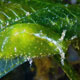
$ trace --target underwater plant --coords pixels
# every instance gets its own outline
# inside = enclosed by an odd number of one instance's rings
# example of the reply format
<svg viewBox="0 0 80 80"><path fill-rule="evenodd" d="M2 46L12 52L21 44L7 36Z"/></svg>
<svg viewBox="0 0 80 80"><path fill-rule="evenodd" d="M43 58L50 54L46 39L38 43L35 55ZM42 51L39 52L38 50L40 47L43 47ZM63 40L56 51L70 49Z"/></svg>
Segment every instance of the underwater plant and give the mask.
<svg viewBox="0 0 80 80"><path fill-rule="evenodd" d="M31 64L32 59L38 57L49 56L53 56L53 57L55 60L61 67L69 78L71 80L80 80L80 78L78 74L77 73L68 62L65 55L68 55L68 49L72 42L76 39L80 40L80 5L76 5L62 4L62 0L23 0L1 0L0 3L1 4L0 7L0 78L7 74L7 73L11 71L18 66L22 64L28 60L30 63ZM74 56L73 58L72 56L71 61L75 62ZM80 47L78 46L77 47L79 51L80 49ZM79 44L78 42L77 44Z"/></svg>

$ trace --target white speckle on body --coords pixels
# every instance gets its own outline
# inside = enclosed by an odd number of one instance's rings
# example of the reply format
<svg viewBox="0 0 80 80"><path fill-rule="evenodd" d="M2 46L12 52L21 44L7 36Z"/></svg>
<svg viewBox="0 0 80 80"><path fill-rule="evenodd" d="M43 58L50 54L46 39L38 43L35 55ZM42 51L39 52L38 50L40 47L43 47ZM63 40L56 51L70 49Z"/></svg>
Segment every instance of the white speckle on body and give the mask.
<svg viewBox="0 0 80 80"><path fill-rule="evenodd" d="M15 46L14 51L17 52L17 48Z"/></svg>
<svg viewBox="0 0 80 80"><path fill-rule="evenodd" d="M26 16L30 15L30 13L28 12L26 12Z"/></svg>
<svg viewBox="0 0 80 80"><path fill-rule="evenodd" d="M64 38L67 31L68 30L63 30L61 37L61 38L58 40L63 41Z"/></svg>
<svg viewBox="0 0 80 80"><path fill-rule="evenodd" d="M1 48L2 53L4 51L4 47L7 42L9 37L6 37L3 42Z"/></svg>
<svg viewBox="0 0 80 80"><path fill-rule="evenodd" d="M28 62L29 60L30 68L32 65L32 61L33 63L32 58L27 58Z"/></svg>
<svg viewBox="0 0 80 80"><path fill-rule="evenodd" d="M75 36L72 36L71 39L72 40L76 38L77 38L76 34Z"/></svg>

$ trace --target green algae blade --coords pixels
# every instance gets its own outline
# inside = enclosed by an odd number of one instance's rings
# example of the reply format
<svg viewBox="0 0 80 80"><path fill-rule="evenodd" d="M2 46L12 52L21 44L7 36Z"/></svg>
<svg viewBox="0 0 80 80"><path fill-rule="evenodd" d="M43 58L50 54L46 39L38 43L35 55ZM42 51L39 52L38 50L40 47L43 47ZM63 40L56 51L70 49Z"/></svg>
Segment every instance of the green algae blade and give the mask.
<svg viewBox="0 0 80 80"><path fill-rule="evenodd" d="M0 25L0 29L3 29L8 26L18 23L28 23L26 22L33 23L40 24L40 25L52 27L53 31L54 31L61 35L63 31L63 30L67 30L67 34L66 35L67 39L70 39L71 37L76 35L76 36L80 37L79 35L80 33L80 27L77 26L80 26L80 23L79 14L74 12L76 9L77 13L80 9L78 4L78 6L74 5L75 6L71 5L73 6L69 5L67 6L60 4L48 4L47 2L43 2L43 3L39 1L31 0L33 1L28 1L27 4L23 5L16 3L3 4L5 5L3 6L1 6L1 14L0 19L1 17L0 23L1 27ZM36 7L37 5L41 5L37 7ZM7 8L4 7L7 6ZM72 10L70 9L71 7L72 9ZM27 7L24 7L25 6ZM75 7L77 8L74 8ZM2 9L3 8L5 9ZM5 14L7 15L4 15Z"/></svg>

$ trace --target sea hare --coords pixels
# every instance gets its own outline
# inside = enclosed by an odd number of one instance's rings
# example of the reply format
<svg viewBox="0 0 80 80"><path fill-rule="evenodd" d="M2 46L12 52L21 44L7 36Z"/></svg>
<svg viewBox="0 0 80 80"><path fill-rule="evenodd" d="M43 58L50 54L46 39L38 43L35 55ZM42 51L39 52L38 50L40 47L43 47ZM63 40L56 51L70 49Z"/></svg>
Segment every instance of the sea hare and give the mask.
<svg viewBox="0 0 80 80"><path fill-rule="evenodd" d="M7 63L7 61L12 60L12 64L13 64L15 63L13 63L15 58L19 59L19 60L18 64L17 62L15 62L16 65L17 63L17 65L22 63L31 58L44 56L56 54L60 54L62 58L62 64L65 64L63 63L64 57L64 52L62 48L63 42L62 42L58 39L60 39L60 36L54 32L49 28L45 28L44 26L41 26L37 24L25 23L21 23L23 24L16 24L6 28L6 29L0 32L0 39L1 37L0 42L0 58L2 61L6 61L6 65L5 63L6 66L4 70L5 70L5 74L7 72L6 69L6 68L9 63ZM20 59L21 57L21 61Z"/></svg>

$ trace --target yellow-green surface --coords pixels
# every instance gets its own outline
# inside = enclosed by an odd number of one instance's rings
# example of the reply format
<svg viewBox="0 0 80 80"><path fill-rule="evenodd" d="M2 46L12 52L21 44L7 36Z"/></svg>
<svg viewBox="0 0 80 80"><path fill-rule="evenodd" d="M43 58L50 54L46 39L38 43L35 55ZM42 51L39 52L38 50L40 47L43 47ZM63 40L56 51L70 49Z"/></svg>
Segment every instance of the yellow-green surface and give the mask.
<svg viewBox="0 0 80 80"><path fill-rule="evenodd" d="M23 23L25 24L16 24L9 27L4 30L5 31L0 32L1 39L0 40L0 58L13 58L17 56L24 56L26 55L28 57L37 57L38 55L38 58L41 54L41 56L46 55L56 54L60 52L59 49L59 48L62 49L61 43L58 42L60 41L58 41L60 37L58 37L60 36L56 34L49 28L47 29L42 26L41 26L37 24L27 24Z"/></svg>

